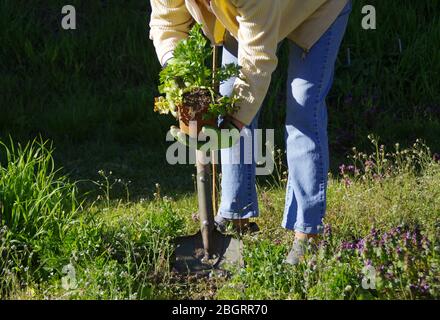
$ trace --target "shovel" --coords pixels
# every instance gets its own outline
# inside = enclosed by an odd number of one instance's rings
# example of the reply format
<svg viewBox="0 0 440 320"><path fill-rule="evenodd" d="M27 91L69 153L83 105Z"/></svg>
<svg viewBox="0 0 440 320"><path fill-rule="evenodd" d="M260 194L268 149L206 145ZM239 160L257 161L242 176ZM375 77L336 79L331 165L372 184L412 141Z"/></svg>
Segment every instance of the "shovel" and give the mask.
<svg viewBox="0 0 440 320"><path fill-rule="evenodd" d="M179 273L204 273L209 272L214 269L220 269L226 264L243 265L242 254L243 244L241 240L235 238L230 235L225 235L216 230L214 223L214 212L217 208L216 193L216 161L214 161L216 153L213 151L211 156L213 172L212 177L212 189L211 191L210 166L206 160L206 153L197 150L196 154L198 209L200 224L200 231L193 235L186 236L175 239L176 249L174 254L175 262L174 260L173 270ZM212 74L216 72L218 56L218 47L214 45L213 52Z"/></svg>

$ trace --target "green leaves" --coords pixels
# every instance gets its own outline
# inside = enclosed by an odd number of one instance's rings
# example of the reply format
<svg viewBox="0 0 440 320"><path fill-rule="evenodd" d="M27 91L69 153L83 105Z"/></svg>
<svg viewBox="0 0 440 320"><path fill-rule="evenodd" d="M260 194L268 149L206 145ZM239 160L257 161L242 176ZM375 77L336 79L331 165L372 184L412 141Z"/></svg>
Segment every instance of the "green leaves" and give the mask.
<svg viewBox="0 0 440 320"><path fill-rule="evenodd" d="M231 64L227 64L221 68L217 71L214 77L214 80L219 83L223 82L233 77L237 77L239 75L240 67L233 63L229 63Z"/></svg>
<svg viewBox="0 0 440 320"><path fill-rule="evenodd" d="M237 108L235 104L238 98L234 97L219 97L214 90L213 83L220 83L234 77L239 75L240 66L233 64L228 64L218 69L213 76L211 69L212 50L209 45L208 41L203 35L200 24L196 24L189 33L188 38L179 42L174 51L173 58L169 60L167 64L159 74L160 81L159 92L165 95L165 98L156 98L154 111L164 114L171 112L174 113L177 107L182 104L182 97L185 92L189 92L197 88L207 88L211 93L212 101L206 117L211 118L221 115L223 116L235 112Z"/></svg>

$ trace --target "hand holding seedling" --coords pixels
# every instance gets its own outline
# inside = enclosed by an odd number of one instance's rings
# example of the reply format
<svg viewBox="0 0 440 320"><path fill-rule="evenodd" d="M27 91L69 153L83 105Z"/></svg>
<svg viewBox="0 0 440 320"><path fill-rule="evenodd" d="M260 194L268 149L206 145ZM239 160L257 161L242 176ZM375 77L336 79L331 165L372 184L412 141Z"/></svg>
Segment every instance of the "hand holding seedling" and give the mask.
<svg viewBox="0 0 440 320"><path fill-rule="evenodd" d="M172 58L168 60L160 74L160 81L159 92L165 95L155 99L154 110L162 114L170 113L180 121L180 129L172 127L170 131L174 138L186 145L196 146L200 147L204 143L199 141L192 141L199 132L210 138L211 146L214 149L226 148L232 146L238 139L242 124L230 116L237 111L237 96L220 96L215 89L216 85L231 78L239 75L239 66L232 64L228 64L212 72L209 66L213 50L209 47L207 39L203 35L200 25L195 25L189 34L188 38L180 42L175 49ZM217 120L219 116L229 119L224 124L221 131L217 126ZM189 127L192 120L197 126L191 129L191 135Z"/></svg>

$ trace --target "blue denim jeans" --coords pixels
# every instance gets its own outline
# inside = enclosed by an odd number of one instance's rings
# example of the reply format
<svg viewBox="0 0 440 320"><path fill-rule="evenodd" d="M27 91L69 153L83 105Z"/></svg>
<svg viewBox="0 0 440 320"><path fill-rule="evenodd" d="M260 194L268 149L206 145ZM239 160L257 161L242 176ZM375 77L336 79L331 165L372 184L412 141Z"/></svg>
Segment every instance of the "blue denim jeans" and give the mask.
<svg viewBox="0 0 440 320"><path fill-rule="evenodd" d="M312 48L306 53L289 39L290 48L287 87L287 103L285 131L288 171L288 177L283 221L282 226L287 229L294 230L309 234L321 233L326 207L327 176L329 167L329 153L328 146L326 97L332 85L336 58L346 28L351 6L350 1L335 21ZM221 150L222 169L221 192L221 201L218 212L222 217L230 219L240 219L257 217L259 213L256 186L256 165L252 152L245 148L243 142L246 136L252 136L258 124L258 113L251 124L243 129L241 141L231 148ZM222 63L237 63L236 44L224 45ZM220 85L220 94L231 95L233 86L234 78ZM251 157L253 161L243 161L247 157Z"/></svg>

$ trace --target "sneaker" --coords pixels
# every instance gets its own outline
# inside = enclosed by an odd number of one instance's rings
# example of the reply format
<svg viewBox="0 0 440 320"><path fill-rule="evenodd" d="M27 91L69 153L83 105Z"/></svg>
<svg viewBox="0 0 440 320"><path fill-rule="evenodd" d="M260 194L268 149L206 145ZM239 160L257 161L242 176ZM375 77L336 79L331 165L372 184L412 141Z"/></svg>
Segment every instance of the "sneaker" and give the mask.
<svg viewBox="0 0 440 320"><path fill-rule="evenodd" d="M284 259L284 263L292 265L296 265L302 261L303 261L305 254L313 250L314 247L312 243L310 243L308 239L295 239L293 243L292 247L285 260Z"/></svg>
<svg viewBox="0 0 440 320"><path fill-rule="evenodd" d="M258 225L254 222L250 222L244 226L240 227L239 225L235 225L234 223L234 219L229 219L225 218L220 215L216 215L214 219L214 223L217 230L222 233L227 233L228 229L232 225L233 230L239 233L254 233L259 231L259 229Z"/></svg>

